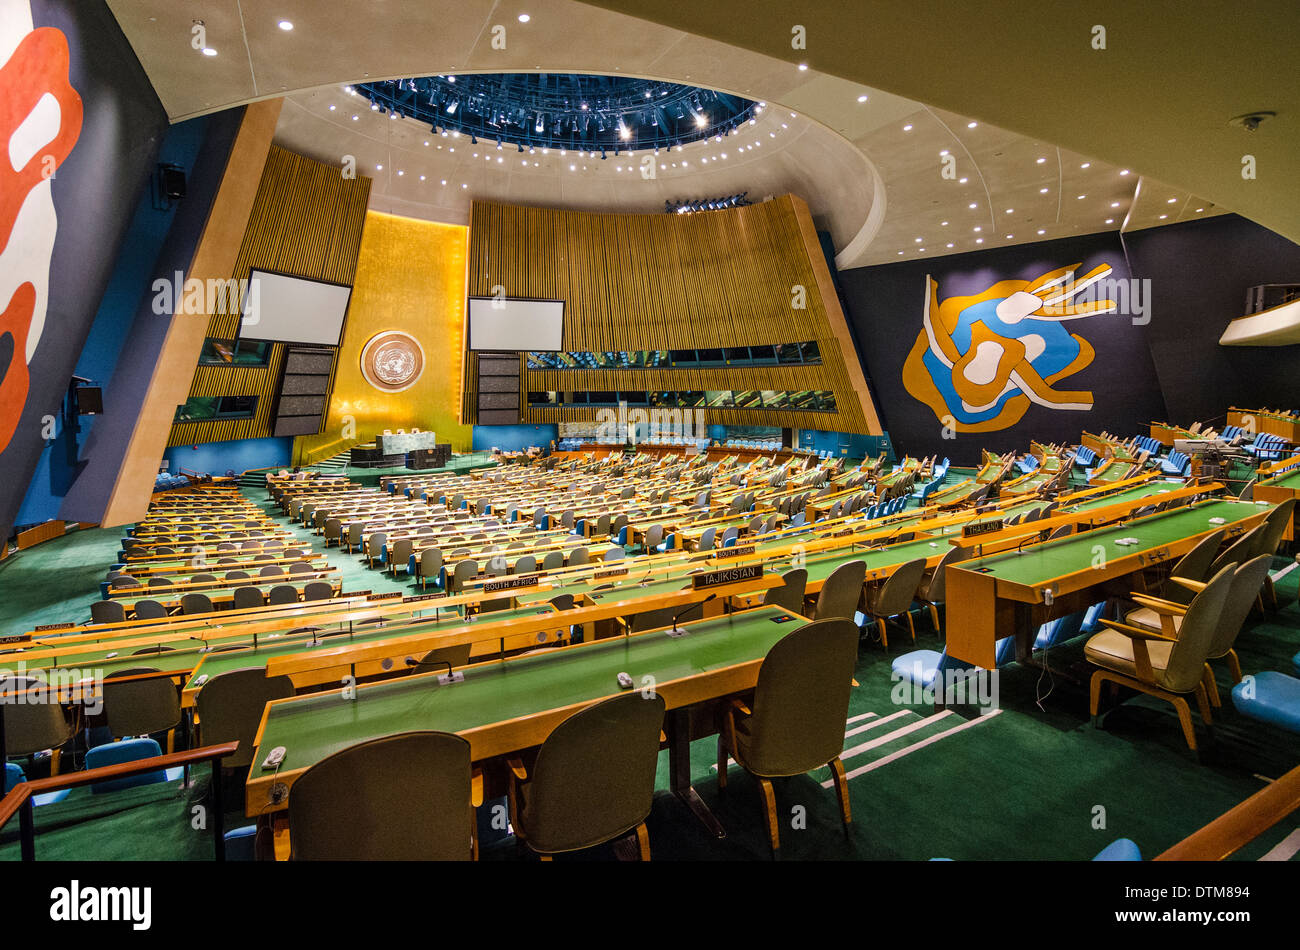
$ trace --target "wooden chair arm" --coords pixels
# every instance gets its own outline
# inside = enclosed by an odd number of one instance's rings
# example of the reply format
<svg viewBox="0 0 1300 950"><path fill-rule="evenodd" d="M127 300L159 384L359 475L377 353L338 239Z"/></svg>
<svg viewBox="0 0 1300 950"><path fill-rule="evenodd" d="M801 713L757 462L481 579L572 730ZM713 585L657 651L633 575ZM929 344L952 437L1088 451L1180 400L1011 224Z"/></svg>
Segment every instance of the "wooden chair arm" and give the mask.
<svg viewBox="0 0 1300 950"><path fill-rule="evenodd" d="M730 707L746 716L752 716L753 712L744 701L738 698L733 698L730 703Z"/></svg>
<svg viewBox="0 0 1300 950"><path fill-rule="evenodd" d="M507 759L507 764L513 777L521 781L525 781L529 778L523 763L522 759L516 756L512 756Z"/></svg>
<svg viewBox="0 0 1300 950"><path fill-rule="evenodd" d="M1185 615L1187 611L1187 605L1174 602L1148 595L1132 592L1130 595L1132 600L1141 605L1150 608L1158 613L1175 616Z"/></svg>
<svg viewBox="0 0 1300 950"><path fill-rule="evenodd" d="M1169 578L1170 581L1190 590L1199 592L1205 589L1207 583L1171 575Z"/></svg>
<svg viewBox="0 0 1300 950"><path fill-rule="evenodd" d="M1101 623L1129 637L1132 642L1134 665L1137 678L1143 682L1154 685L1155 680L1147 644L1147 640L1167 640L1171 638L1124 624L1103 619Z"/></svg>
<svg viewBox="0 0 1300 950"><path fill-rule="evenodd" d="M1104 625L1134 640L1161 640L1175 642L1177 638L1145 628L1141 628L1115 621L1103 619L1099 621Z"/></svg>
<svg viewBox="0 0 1300 950"><path fill-rule="evenodd" d="M474 767L471 773L471 806L478 807L484 803L484 774L481 767Z"/></svg>

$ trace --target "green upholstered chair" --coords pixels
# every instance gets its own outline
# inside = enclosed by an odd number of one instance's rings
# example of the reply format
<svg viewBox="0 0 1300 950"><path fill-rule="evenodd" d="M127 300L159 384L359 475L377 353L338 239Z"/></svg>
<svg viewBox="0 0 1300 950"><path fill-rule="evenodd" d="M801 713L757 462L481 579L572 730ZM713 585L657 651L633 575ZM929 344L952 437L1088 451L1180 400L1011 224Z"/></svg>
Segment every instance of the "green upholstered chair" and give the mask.
<svg viewBox="0 0 1300 950"><path fill-rule="evenodd" d="M776 606L796 614L802 614L807 577L807 571L803 569L793 569L781 575L783 583L780 587L772 588L765 592L762 603L765 605Z"/></svg>
<svg viewBox="0 0 1300 950"><path fill-rule="evenodd" d="M115 623L125 621L125 610L121 602L105 600L91 602L91 617L92 623Z"/></svg>
<svg viewBox="0 0 1300 950"><path fill-rule="evenodd" d="M271 605L284 605L298 602L299 598L299 593L297 588L292 585L287 584L283 584L272 587L267 598L267 603Z"/></svg>
<svg viewBox="0 0 1300 950"><path fill-rule="evenodd" d="M926 569L926 558L919 558L899 566L879 589L866 598L863 613L877 624L884 648L888 649L886 622L888 618L901 615L906 617L913 642L915 642L915 630L910 608L915 599Z"/></svg>
<svg viewBox="0 0 1300 950"><path fill-rule="evenodd" d="M477 857L470 744L459 736L445 732L413 731L371 740L341 750L307 769L293 784L288 804L291 860L465 860Z"/></svg>
<svg viewBox="0 0 1300 950"><path fill-rule="evenodd" d="M304 586L303 593L303 601L313 601L328 600L332 598L334 593L333 588L330 582L317 580L309 582Z"/></svg>
<svg viewBox="0 0 1300 950"><path fill-rule="evenodd" d="M136 601L133 607L133 619L165 619L168 615L166 608L158 601L147 599Z"/></svg>
<svg viewBox="0 0 1300 950"><path fill-rule="evenodd" d="M240 743L236 752L222 760L222 766L229 769L246 769L254 758L254 741L266 702L294 695L293 683L288 676L267 677L265 667L253 667L228 672L214 677L201 688L196 698L202 743L212 745L236 740Z"/></svg>
<svg viewBox="0 0 1300 950"><path fill-rule="evenodd" d="M760 668L752 703L733 700L724 713L718 740L719 790L726 788L728 755L759 780L767 812L769 833L774 856L779 852L780 838L772 778L798 775L826 765L831 767L845 827L852 822L846 777L841 760L851 688L858 655L858 629L851 619L834 618L806 623L772 645Z"/></svg>
<svg viewBox="0 0 1300 950"><path fill-rule="evenodd" d="M249 609L263 606L265 602L263 592L256 586L249 585L236 588L233 593L233 603L234 609Z"/></svg>
<svg viewBox="0 0 1300 950"><path fill-rule="evenodd" d="M413 674L419 674L444 671L448 664L453 668L464 666L470 662L471 644L468 643L436 648L427 652L419 660L409 657L405 661L409 672Z"/></svg>
<svg viewBox="0 0 1300 950"><path fill-rule="evenodd" d="M167 732L166 750L170 754L174 749L175 728L180 725L182 717L179 692L175 682L169 677L157 677L116 682L121 679L160 672L154 668L134 668L116 672L105 677L103 687L104 710L108 727L114 738L145 736Z"/></svg>
<svg viewBox="0 0 1300 950"><path fill-rule="evenodd" d="M1186 698L1188 694L1194 695L1206 726L1213 724L1204 680L1205 668L1235 573L1235 563L1221 568L1185 608L1177 605L1182 614L1176 635L1171 636L1162 631L1104 619L1100 622L1109 629L1091 637L1085 646L1085 658L1098 668L1092 675L1090 687L1090 711L1096 722L1100 703L1100 690L1103 683L1126 686L1171 703L1176 709L1189 749L1197 750L1195 732ZM1158 607L1156 612L1165 612L1168 608Z"/></svg>
<svg viewBox="0 0 1300 950"><path fill-rule="evenodd" d="M866 566L864 561L854 560L842 564L833 571L823 584L819 593L812 619L817 620L837 618L853 620L862 592Z"/></svg>
<svg viewBox="0 0 1300 950"><path fill-rule="evenodd" d="M181 614L189 615L213 612L215 608L211 600L207 595L200 593L187 593L181 597Z"/></svg>
<svg viewBox="0 0 1300 950"><path fill-rule="evenodd" d="M645 822L651 809L665 703L658 693L648 698L640 691L632 691L587 707L564 720L545 740L528 770L517 756L510 759L510 809L517 837L545 860L557 853L581 850L636 832L642 861L651 857Z"/></svg>

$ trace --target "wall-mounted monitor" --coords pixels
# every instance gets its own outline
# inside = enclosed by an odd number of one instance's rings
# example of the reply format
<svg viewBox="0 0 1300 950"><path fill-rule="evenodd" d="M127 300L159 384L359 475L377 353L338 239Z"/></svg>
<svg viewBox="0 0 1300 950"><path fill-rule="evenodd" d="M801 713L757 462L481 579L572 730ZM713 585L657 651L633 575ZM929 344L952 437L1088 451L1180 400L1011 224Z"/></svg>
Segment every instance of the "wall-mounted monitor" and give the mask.
<svg viewBox="0 0 1300 950"><path fill-rule="evenodd" d="M555 351L563 349L563 323L565 302L561 300L534 300L514 298L470 297L468 303L468 350L524 351Z"/></svg>
<svg viewBox="0 0 1300 950"><path fill-rule="evenodd" d="M290 276L253 268L245 289L240 327L240 338L246 339L333 346L339 345L352 289L350 286Z"/></svg>

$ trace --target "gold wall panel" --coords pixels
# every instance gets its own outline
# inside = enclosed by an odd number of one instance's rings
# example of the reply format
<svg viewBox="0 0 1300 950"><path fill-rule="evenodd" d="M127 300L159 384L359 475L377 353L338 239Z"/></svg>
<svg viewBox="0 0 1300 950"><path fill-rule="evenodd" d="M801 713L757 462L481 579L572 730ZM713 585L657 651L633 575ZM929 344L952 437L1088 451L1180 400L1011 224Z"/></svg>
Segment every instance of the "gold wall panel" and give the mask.
<svg viewBox="0 0 1300 950"><path fill-rule="evenodd" d="M440 224L371 211L366 214L352 297L335 374L333 392L323 434L297 439L294 459L310 460L334 454L356 441L368 442L385 429L416 427L437 432L439 442L449 442L455 451L469 451L473 429L458 422L462 380L467 230L464 226ZM372 337L385 330L401 330L416 338L424 351L424 372L412 386L398 393L383 393L363 378L360 361L363 348ZM351 416L356 433L345 438L345 424Z"/></svg>
<svg viewBox="0 0 1300 950"><path fill-rule="evenodd" d="M354 283L371 182L368 177L344 178L338 166L324 164L273 145L267 157L231 277L245 281L253 268L344 284ZM256 414L251 418L181 423L172 425L168 446L271 436L273 419L272 412L286 345L272 344L267 364L257 367L199 365L195 370L188 397L258 395ZM206 336L230 339L238 333L239 313L213 313L208 319Z"/></svg>
<svg viewBox="0 0 1300 950"><path fill-rule="evenodd" d="M789 194L758 205L696 214L597 214L474 202L471 207L468 293L489 296L498 284L508 296L566 300L564 348L575 351L624 351L757 345L816 340L822 356L821 366L718 368L695 370L618 370L522 371L521 391L685 389L813 389L834 391L838 410L831 412L790 412L779 410L708 410L708 423L807 427L879 434L880 426L804 201ZM522 409L523 423L592 420L596 408ZM463 418L475 417L475 358L467 355ZM803 288L801 308L795 306L795 286Z"/></svg>

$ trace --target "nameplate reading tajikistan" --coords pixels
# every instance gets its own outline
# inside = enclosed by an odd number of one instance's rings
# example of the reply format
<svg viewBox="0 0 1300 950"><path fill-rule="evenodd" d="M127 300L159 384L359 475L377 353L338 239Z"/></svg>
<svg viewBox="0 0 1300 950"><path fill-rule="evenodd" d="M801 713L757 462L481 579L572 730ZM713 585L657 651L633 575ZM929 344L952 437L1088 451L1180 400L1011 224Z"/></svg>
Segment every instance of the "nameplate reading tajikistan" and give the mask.
<svg viewBox="0 0 1300 950"><path fill-rule="evenodd" d="M521 575L500 580L485 582L482 587L483 592L488 593L533 586L538 582L536 576Z"/></svg>
<svg viewBox="0 0 1300 950"><path fill-rule="evenodd" d="M963 538L969 538L997 532L1004 528L1004 523L1001 518L964 525L961 533Z"/></svg>
<svg viewBox="0 0 1300 950"><path fill-rule="evenodd" d="M763 572L761 564L756 564L724 569L693 575L693 589L698 590L729 585L755 579L761 577Z"/></svg>

